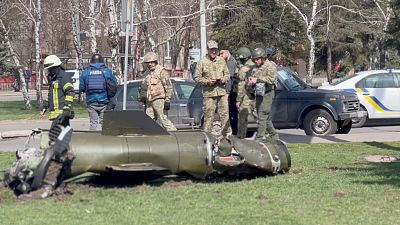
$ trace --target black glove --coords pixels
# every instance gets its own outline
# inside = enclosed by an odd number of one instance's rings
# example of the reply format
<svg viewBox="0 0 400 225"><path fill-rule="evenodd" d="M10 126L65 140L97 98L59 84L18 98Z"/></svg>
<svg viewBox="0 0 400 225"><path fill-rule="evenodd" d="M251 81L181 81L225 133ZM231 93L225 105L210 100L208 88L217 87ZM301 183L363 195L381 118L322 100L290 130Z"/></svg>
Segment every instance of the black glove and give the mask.
<svg viewBox="0 0 400 225"><path fill-rule="evenodd" d="M62 116L67 119L73 119L75 114L74 115L74 111L69 108L64 108L63 111Z"/></svg>
<svg viewBox="0 0 400 225"><path fill-rule="evenodd" d="M165 101L164 106L164 110L169 110L170 108L170 102L169 101Z"/></svg>

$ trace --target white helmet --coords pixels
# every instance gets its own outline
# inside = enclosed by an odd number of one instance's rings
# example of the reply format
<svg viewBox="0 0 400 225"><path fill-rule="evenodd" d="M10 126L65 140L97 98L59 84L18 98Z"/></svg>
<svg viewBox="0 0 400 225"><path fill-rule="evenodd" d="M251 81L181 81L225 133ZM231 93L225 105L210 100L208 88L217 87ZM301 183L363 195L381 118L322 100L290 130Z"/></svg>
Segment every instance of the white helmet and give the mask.
<svg viewBox="0 0 400 225"><path fill-rule="evenodd" d="M51 55L47 56L44 60L44 69L48 69L52 67L58 66L62 64L61 60L55 55Z"/></svg>

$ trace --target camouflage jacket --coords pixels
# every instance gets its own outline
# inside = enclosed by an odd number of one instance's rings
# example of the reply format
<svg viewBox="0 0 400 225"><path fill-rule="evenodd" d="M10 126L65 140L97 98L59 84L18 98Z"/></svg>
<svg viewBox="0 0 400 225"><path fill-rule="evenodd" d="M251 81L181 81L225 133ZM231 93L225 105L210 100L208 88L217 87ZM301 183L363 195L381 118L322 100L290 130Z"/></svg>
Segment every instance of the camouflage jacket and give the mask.
<svg viewBox="0 0 400 225"><path fill-rule="evenodd" d="M225 85L219 84L210 85L208 82L209 79L223 79L227 82L230 78L230 74L225 61L222 57L217 56L214 60L210 60L209 56L204 56L199 62L196 67L196 70L194 80L198 83L203 87L203 97L208 97L223 96L227 94Z"/></svg>
<svg viewBox="0 0 400 225"><path fill-rule="evenodd" d="M276 84L278 75L277 71L276 64L268 60L266 60L262 66L254 69L254 75L257 79L257 83L264 83L268 86L273 89Z"/></svg>
<svg viewBox="0 0 400 225"><path fill-rule="evenodd" d="M236 101L238 102L242 102L245 95L249 95L250 99L255 97L250 96L250 92L249 94L247 87L246 89L246 85L248 81L248 73L251 68L255 65L253 61L250 59L246 61L244 65L242 65L239 69L238 75L239 79L238 85L238 89Z"/></svg>
<svg viewBox="0 0 400 225"><path fill-rule="evenodd" d="M154 71L146 70L145 77L142 82L140 92L140 99L145 99L148 101L152 101L156 99L164 98L166 101L170 101L172 97L172 92L173 88L169 76L168 72L161 66L157 65Z"/></svg>

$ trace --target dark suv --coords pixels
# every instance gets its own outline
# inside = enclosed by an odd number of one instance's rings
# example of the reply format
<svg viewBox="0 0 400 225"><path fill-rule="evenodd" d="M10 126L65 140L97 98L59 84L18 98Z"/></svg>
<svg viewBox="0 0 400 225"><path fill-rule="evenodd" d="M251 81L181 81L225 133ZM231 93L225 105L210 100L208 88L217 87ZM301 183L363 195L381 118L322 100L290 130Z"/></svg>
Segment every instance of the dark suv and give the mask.
<svg viewBox="0 0 400 225"><path fill-rule="evenodd" d="M173 95L171 101L171 105L170 109L167 113L170 120L178 127L187 126L187 124L183 123L182 119L188 117L187 103L190 96L195 86L195 81L187 80L179 78L170 78L173 85ZM127 85L127 97L126 110L144 110L144 104L138 101L139 90L142 80L135 80L133 81L129 81ZM119 85L115 98L116 105L115 110L122 110L123 106L123 85Z"/></svg>
<svg viewBox="0 0 400 225"><path fill-rule="evenodd" d="M359 110L360 104L356 94L342 91L321 90L310 87L305 83L291 70L285 67L278 67L278 80L277 87L275 91L275 98L272 107L272 117L274 126L279 129L292 128L299 128L303 129L307 135L314 135L319 136L337 133L349 133L351 129L352 119L362 117L365 112ZM191 123L195 125L202 125L203 118L202 103L203 105L202 87L197 85L193 91L188 102L189 118L184 119L187 123ZM249 115L249 130L255 131L257 127L257 123L256 112Z"/></svg>

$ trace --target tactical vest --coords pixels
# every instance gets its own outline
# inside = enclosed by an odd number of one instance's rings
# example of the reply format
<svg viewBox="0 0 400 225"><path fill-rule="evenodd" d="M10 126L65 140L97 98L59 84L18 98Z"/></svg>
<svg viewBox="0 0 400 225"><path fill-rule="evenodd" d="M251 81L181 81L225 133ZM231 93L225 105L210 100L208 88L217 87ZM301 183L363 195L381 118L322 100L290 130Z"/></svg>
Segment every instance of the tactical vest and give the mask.
<svg viewBox="0 0 400 225"><path fill-rule="evenodd" d="M102 70L91 69L89 73L89 75L87 79L87 90L92 91L106 91L106 81Z"/></svg>
<svg viewBox="0 0 400 225"><path fill-rule="evenodd" d="M248 65L249 69L250 70L246 71L246 75L245 79L246 81L245 88L248 93L254 98L255 90L255 86L254 86L249 83L249 78L253 76L253 70L255 67L255 65L251 65L253 66L249 66Z"/></svg>
<svg viewBox="0 0 400 225"><path fill-rule="evenodd" d="M147 90L147 99L148 101L152 101L158 99L162 99L166 97L164 88L161 81L161 73L164 68L158 65L154 71L150 71L150 74L146 76Z"/></svg>

